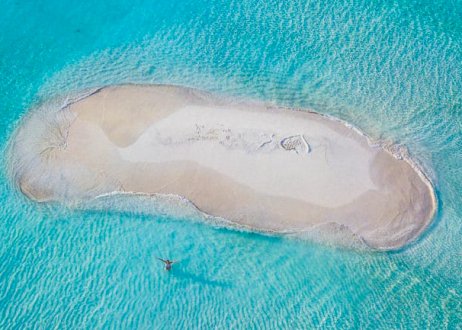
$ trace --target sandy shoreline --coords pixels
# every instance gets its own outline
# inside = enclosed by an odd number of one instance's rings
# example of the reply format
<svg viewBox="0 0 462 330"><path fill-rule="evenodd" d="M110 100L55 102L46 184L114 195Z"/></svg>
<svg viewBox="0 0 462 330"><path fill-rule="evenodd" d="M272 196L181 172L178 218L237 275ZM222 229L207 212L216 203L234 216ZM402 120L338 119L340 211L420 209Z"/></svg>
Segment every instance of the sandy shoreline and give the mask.
<svg viewBox="0 0 462 330"><path fill-rule="evenodd" d="M374 249L396 249L416 238L430 223L436 208L435 196L430 183L409 162L395 158L381 147L371 146L365 136L339 122L312 112L296 111L255 104L233 103L193 90L179 87L126 85L106 87L57 111L31 114L19 129L12 144L12 160L14 180L26 195L38 201L63 201L84 199L115 191L154 194L174 194L188 199L203 212L255 229L276 232L297 232L320 226L345 228Z"/></svg>

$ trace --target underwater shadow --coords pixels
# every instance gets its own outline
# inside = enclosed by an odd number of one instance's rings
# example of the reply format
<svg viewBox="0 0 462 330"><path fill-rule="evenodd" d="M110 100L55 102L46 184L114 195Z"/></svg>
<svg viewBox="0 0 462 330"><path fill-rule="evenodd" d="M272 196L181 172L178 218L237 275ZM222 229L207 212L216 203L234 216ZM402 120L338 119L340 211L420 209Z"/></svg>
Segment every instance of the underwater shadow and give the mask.
<svg viewBox="0 0 462 330"><path fill-rule="evenodd" d="M216 280L211 279L207 278L200 274L195 274L191 272L185 271L180 268L176 267L178 268L172 268L171 272L175 277L193 282L200 283L200 284L210 286L223 288L225 289L232 288L232 286L231 282Z"/></svg>

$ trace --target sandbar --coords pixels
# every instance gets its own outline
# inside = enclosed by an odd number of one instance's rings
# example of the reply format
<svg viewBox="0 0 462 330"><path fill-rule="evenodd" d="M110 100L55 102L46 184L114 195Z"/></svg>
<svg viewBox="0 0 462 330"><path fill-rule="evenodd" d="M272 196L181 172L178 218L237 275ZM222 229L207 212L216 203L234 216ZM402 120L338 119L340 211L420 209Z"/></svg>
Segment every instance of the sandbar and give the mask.
<svg viewBox="0 0 462 330"><path fill-rule="evenodd" d="M308 231L313 228L340 229L346 231L372 248L383 250L397 249L416 239L429 224L435 212L436 200L432 185L423 172L407 157L397 157L379 144L375 144L364 134L341 121L311 111L288 109L256 102L238 102L185 87L160 85L121 85L104 87L52 110L35 110L25 118L14 135L11 150L13 180L25 195L39 202L82 200L116 192L182 196L204 213L226 219L234 224L265 232L288 233Z"/></svg>

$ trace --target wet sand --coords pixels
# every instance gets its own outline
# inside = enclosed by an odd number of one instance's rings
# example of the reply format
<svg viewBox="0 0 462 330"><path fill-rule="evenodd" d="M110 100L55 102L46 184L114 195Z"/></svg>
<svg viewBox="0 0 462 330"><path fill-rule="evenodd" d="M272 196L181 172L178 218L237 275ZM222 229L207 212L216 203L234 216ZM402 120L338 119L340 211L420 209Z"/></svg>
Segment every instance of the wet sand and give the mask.
<svg viewBox="0 0 462 330"><path fill-rule="evenodd" d="M13 173L14 179L24 194L37 201L64 201L81 200L112 192L131 192L151 194L174 194L186 198L204 213L224 218L236 224L263 231L280 232L303 232L314 228L347 232L373 248L386 250L399 248L416 238L430 223L435 211L436 203L432 186L422 173L407 159L398 159L380 146L371 145L366 137L343 123L312 112L278 108L258 103L237 103L190 89L170 86L125 85L104 88L59 110L31 114L19 128L12 145Z"/></svg>

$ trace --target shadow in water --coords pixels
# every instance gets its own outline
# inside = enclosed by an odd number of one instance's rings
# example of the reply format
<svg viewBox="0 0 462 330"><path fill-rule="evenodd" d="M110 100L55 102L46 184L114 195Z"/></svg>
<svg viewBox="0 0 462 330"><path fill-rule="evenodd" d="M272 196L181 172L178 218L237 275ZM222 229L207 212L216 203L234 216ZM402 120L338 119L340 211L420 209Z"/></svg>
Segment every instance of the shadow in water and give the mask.
<svg viewBox="0 0 462 330"><path fill-rule="evenodd" d="M179 267L176 267L171 269L170 274L180 279L183 279L192 282L196 282L201 284L215 287L219 287L227 289L232 287L232 283L230 282L210 279L206 277L201 274L195 274L191 272L187 271L184 270Z"/></svg>

